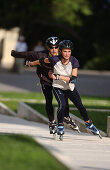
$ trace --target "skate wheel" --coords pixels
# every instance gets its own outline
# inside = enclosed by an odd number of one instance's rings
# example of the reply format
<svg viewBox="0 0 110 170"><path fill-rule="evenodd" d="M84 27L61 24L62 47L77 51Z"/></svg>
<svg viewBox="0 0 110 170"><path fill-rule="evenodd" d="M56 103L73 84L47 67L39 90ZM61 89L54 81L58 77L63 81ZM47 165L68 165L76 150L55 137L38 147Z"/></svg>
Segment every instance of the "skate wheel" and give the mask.
<svg viewBox="0 0 110 170"><path fill-rule="evenodd" d="M79 134L80 132L79 128L78 130L77 130Z"/></svg>
<svg viewBox="0 0 110 170"><path fill-rule="evenodd" d="M59 138L62 142L63 140L63 135L60 135Z"/></svg>
<svg viewBox="0 0 110 170"><path fill-rule="evenodd" d="M53 136L56 136L56 133L53 133Z"/></svg>
<svg viewBox="0 0 110 170"><path fill-rule="evenodd" d="M79 134L80 132L79 128L74 128L74 127L70 125L70 128L73 129L73 130L78 132Z"/></svg>
<svg viewBox="0 0 110 170"><path fill-rule="evenodd" d="M58 138L57 137L56 133L54 133L53 136L54 139Z"/></svg>
<svg viewBox="0 0 110 170"><path fill-rule="evenodd" d="M102 137L99 133L99 138L102 139Z"/></svg>

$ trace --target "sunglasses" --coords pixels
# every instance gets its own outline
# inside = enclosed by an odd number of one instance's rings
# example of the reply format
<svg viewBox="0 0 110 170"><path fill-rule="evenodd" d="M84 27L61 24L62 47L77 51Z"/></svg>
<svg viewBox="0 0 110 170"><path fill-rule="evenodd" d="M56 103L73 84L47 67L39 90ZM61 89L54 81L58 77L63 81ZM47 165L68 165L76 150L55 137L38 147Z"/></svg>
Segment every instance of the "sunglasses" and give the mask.
<svg viewBox="0 0 110 170"><path fill-rule="evenodd" d="M56 50L58 47L59 46L52 47L52 46L48 48L53 49L55 48Z"/></svg>

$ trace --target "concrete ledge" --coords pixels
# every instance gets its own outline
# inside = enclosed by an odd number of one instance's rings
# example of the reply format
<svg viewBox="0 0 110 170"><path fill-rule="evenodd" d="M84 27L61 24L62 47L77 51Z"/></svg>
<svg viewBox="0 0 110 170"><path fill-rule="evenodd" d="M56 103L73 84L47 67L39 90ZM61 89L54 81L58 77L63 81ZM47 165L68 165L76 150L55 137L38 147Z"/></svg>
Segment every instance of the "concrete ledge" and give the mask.
<svg viewBox="0 0 110 170"><path fill-rule="evenodd" d="M107 123L107 136L110 137L110 116L108 116Z"/></svg>
<svg viewBox="0 0 110 170"><path fill-rule="evenodd" d="M79 126L80 131L83 132L88 133L87 129L85 127L84 121L79 118L76 116L70 113L70 115L78 126Z"/></svg>
<svg viewBox="0 0 110 170"><path fill-rule="evenodd" d="M13 111L7 107L7 106L0 102L0 114L14 116L18 115Z"/></svg>
<svg viewBox="0 0 110 170"><path fill-rule="evenodd" d="M21 118L26 119L30 121L34 121L43 123L47 124L48 123L48 119L44 116L35 110L31 108L31 107L26 104L22 102L20 102L18 106L18 112L17 114L7 107L7 106L2 103L0 103L0 114L8 115L12 116L16 116ZM85 126L84 121L74 115L70 113L70 115L73 119L77 125L78 125L81 132L90 133L92 133L86 129ZM108 136L109 138L110 136L110 116L108 116L107 127L107 134L104 132L100 130L100 134L104 137ZM55 119L57 119L57 114L56 116L57 110L57 106L55 109ZM66 128L70 129L68 125L65 124L65 128Z"/></svg>
<svg viewBox="0 0 110 170"><path fill-rule="evenodd" d="M85 124L84 121L74 115L70 113L70 115L73 119L77 125L78 125L81 132L90 133L92 133L90 131L85 128ZM103 137L106 137L107 135L108 134L104 132L99 129L100 133Z"/></svg>
<svg viewBox="0 0 110 170"><path fill-rule="evenodd" d="M35 110L31 108L31 107L26 104L22 102L20 102L18 106L18 111L17 116L21 118L27 119L27 120L39 122L48 124L46 123L48 123L48 119L44 116Z"/></svg>

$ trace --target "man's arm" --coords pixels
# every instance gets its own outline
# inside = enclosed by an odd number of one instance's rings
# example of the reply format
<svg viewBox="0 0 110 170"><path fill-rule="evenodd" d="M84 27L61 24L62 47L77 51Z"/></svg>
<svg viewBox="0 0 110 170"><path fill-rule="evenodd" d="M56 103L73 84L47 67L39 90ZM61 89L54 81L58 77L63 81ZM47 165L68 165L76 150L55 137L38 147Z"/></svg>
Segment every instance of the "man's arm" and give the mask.
<svg viewBox="0 0 110 170"><path fill-rule="evenodd" d="M39 60L35 60L37 61L29 62L31 61L26 61L26 66L30 67L31 66L40 65L40 64Z"/></svg>
<svg viewBox="0 0 110 170"><path fill-rule="evenodd" d="M34 51L30 51L26 52L28 51L24 52L18 52L14 50L11 51L11 56L15 57L16 58L25 58L27 60L31 60L31 61L39 59L39 55L38 52Z"/></svg>
<svg viewBox="0 0 110 170"><path fill-rule="evenodd" d="M74 68L72 71L72 76L76 76L77 77L78 72L78 68Z"/></svg>
<svg viewBox="0 0 110 170"><path fill-rule="evenodd" d="M72 74L71 77L64 76L57 74L52 74L54 73L50 71L49 73L49 77L53 79L59 80L63 80L69 83L72 82L70 83L75 83L77 79L77 76L78 68L76 68L72 70Z"/></svg>
<svg viewBox="0 0 110 170"><path fill-rule="evenodd" d="M43 63L50 63L48 59L49 58L42 58L44 57L41 58L38 60L32 62L28 61L26 61L26 65L30 67L31 66L39 65Z"/></svg>
<svg viewBox="0 0 110 170"><path fill-rule="evenodd" d="M74 68L72 71L72 73L71 77L61 76L60 75L60 79L70 83L75 83L77 79L77 76L78 68Z"/></svg>

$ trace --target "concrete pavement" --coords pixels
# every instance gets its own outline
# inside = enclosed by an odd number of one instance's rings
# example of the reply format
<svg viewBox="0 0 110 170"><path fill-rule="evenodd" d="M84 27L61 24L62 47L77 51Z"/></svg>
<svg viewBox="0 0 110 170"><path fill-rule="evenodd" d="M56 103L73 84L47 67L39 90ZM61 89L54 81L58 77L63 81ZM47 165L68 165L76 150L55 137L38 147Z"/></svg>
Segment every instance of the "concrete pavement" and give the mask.
<svg viewBox="0 0 110 170"><path fill-rule="evenodd" d="M24 120L19 118L10 116L0 115L0 133L5 133L24 134L29 135L31 136L42 145L47 149L58 159L62 162L68 167L72 170L110 170L110 138L103 137L101 140L99 137L84 133L79 134L76 132L69 130L65 130L64 140L63 141L59 141L58 136L56 140L54 139L52 135L50 135L48 129L48 125L43 124L35 122L29 121Z"/></svg>

